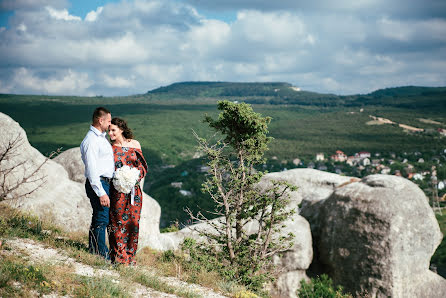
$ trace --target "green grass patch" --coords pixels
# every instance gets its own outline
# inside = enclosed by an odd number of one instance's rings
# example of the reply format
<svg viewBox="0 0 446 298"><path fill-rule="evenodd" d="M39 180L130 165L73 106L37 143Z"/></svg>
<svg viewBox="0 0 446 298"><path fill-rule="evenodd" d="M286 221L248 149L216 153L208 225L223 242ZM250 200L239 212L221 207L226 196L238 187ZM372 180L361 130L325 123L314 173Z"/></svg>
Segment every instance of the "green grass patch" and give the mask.
<svg viewBox="0 0 446 298"><path fill-rule="evenodd" d="M92 277L78 276L78 281L82 286L77 288L74 292L75 297L115 297L124 298L131 297L119 284L109 277Z"/></svg>
<svg viewBox="0 0 446 298"><path fill-rule="evenodd" d="M352 295L343 292L343 288L340 286L334 287L333 282L327 275L324 274L315 278L312 278L310 282L307 282L304 280L301 281L301 287L297 292L298 298L318 298L322 297L327 298L352 298Z"/></svg>
<svg viewBox="0 0 446 298"><path fill-rule="evenodd" d="M140 270L129 267L120 266L118 270L127 277L131 278L131 280L145 286L155 290L161 292L172 294L182 297L189 298L198 298L202 296L191 291L183 288L170 285L163 281L157 276L149 273L146 273Z"/></svg>
<svg viewBox="0 0 446 298"><path fill-rule="evenodd" d="M21 296L33 290L37 292L40 295L50 293L52 289L49 281L46 277L43 269L37 265L30 265L24 264L23 260L15 258L9 258L1 257L0 268L0 297L6 297Z"/></svg>

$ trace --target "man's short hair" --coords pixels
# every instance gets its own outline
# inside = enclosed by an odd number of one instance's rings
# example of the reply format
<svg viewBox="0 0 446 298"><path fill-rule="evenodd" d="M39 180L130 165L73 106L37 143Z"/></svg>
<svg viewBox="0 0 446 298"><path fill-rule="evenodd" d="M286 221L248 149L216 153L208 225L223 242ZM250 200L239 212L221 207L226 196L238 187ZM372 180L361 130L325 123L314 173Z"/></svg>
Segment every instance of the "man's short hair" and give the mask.
<svg viewBox="0 0 446 298"><path fill-rule="evenodd" d="M99 107L95 109L93 114L92 119L93 124L97 123L98 119L102 117L107 114L111 114L110 111L103 107Z"/></svg>

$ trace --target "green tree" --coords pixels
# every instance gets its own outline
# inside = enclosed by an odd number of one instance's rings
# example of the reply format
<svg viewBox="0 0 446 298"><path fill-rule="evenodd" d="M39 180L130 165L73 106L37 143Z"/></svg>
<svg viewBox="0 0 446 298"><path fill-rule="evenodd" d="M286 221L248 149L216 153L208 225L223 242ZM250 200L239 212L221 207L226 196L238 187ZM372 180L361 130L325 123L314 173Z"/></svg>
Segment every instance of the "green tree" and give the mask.
<svg viewBox="0 0 446 298"><path fill-rule="evenodd" d="M255 165L262 165L265 161L264 155L272 138L267 136L271 117L264 117L253 111L250 105L243 103L235 103L228 101L219 101L218 108L221 112L216 121L207 115L205 120L222 138L212 145L205 139L196 136L199 143L199 148L208 156L209 176L203 184L203 190L209 193L217 208L209 214L220 216L217 220L209 220L203 212L195 215L188 211L192 218L201 222L205 222L212 227L213 231L201 231L208 241L220 248L213 251L222 262L228 264L235 278L252 289L259 289L266 280L271 277L268 273L272 266L272 256L290 248L294 234L278 236L280 231L284 226L284 221L294 214L295 210L287 207L289 200L289 193L297 188L283 181L273 181L266 189L260 190L258 183L265 172L255 170Z"/></svg>

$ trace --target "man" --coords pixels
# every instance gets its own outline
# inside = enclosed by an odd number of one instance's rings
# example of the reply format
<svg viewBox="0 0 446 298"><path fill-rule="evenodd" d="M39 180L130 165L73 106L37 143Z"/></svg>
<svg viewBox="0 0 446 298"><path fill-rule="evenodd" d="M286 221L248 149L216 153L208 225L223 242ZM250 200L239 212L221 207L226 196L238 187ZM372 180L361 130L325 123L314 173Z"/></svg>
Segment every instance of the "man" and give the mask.
<svg viewBox="0 0 446 298"><path fill-rule="evenodd" d="M106 137L106 133L111 123L111 114L105 107L99 107L94 110L91 127L80 146L82 158L85 166L85 173L86 181L85 188L93 210L92 219L89 234L89 251L95 254L99 254L109 260L109 254L105 239L105 232L109 222L109 210L110 204L109 193L110 183L114 173L114 160L112 148Z"/></svg>

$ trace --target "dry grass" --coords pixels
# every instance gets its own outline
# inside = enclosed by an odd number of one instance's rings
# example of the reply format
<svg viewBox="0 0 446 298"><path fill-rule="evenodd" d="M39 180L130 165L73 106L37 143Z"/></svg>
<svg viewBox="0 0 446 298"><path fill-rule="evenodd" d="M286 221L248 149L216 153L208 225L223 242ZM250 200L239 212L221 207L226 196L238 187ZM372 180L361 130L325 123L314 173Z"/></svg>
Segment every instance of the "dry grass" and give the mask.
<svg viewBox="0 0 446 298"><path fill-rule="evenodd" d="M159 275L175 277L186 282L199 284L205 287L210 288L216 291L228 292L228 287L221 287L226 283L217 272L210 272L204 269L198 270L188 269L184 264L189 261L187 256L186 256L179 251L173 252L164 252L158 251L145 247L138 252L137 259L139 265L153 270ZM172 257L166 257L166 255L170 255Z"/></svg>
<svg viewBox="0 0 446 298"><path fill-rule="evenodd" d="M122 284L136 282L161 291L184 297L197 297L197 295L182 287L171 286L157 277L159 276L173 276L187 282L191 281L216 290L220 290L218 274L206 272L189 272L184 269L185 258L179 254L173 259L165 259L165 253L147 248L143 248L137 255L138 267L145 272L154 274L144 274L140 272L132 274L128 274L133 269L121 266L113 266L102 257L88 253L88 235L84 233L67 233L48 222L18 211L4 204L0 204L0 263L4 264L5 258L11 258L10 266L16 266L13 264L29 264L25 260L16 261L14 254L20 254L9 249L7 244L9 238L29 238L45 246L63 250L65 254L80 263L99 269L113 270L119 272L126 270L127 274L121 275ZM64 265L52 265L41 263L38 271L44 273L41 277L43 283L21 282L22 277L15 278L10 276L1 276L0 281L1 288L0 297L19 296L37 296L51 292L59 295L104 297L103 294L111 296L126 297L126 287L116 286L116 283L108 278L81 277L74 272L74 266ZM26 269L19 267L22 271ZM4 268L5 271L11 271Z"/></svg>

